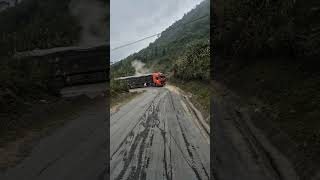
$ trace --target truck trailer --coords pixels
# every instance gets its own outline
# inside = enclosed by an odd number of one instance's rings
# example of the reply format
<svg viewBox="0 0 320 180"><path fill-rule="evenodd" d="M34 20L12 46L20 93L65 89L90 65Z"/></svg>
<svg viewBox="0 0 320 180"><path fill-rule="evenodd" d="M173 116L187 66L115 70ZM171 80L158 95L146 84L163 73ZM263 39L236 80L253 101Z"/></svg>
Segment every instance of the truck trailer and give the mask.
<svg viewBox="0 0 320 180"><path fill-rule="evenodd" d="M154 72L156 73L144 74L140 75L123 77L115 78L116 81L119 81L123 83L126 83L129 88L132 89L132 88L147 87L151 86L154 87L161 87L165 85L166 83L166 79L164 74L159 72Z"/></svg>
<svg viewBox="0 0 320 180"><path fill-rule="evenodd" d="M41 63L48 66L50 79L47 84L53 89L55 89L59 92L61 88L67 86L71 86L81 84L85 84L102 82L106 82L109 78L109 66L107 66L107 61L106 59L109 55L109 45L105 44L89 47L60 47L48 49L36 50L21 52L17 52L13 57L18 60L19 63L23 63L30 64L36 66L33 68L40 68Z"/></svg>

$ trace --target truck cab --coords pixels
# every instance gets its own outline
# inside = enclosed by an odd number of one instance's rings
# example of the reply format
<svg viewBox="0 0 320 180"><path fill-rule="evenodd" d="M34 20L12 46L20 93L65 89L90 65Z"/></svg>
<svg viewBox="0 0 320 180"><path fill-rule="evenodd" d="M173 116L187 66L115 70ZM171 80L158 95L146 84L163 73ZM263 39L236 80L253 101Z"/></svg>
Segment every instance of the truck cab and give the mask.
<svg viewBox="0 0 320 180"><path fill-rule="evenodd" d="M162 73L159 72L151 74L153 75L153 81L155 85L156 86L161 87L165 85L166 81L165 75Z"/></svg>

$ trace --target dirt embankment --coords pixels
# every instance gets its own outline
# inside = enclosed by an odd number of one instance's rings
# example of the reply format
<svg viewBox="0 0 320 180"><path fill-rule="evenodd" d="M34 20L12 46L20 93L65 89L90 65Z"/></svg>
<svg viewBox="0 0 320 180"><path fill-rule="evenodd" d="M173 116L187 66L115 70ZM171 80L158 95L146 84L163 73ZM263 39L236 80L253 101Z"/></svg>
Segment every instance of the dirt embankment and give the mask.
<svg viewBox="0 0 320 180"><path fill-rule="evenodd" d="M209 83L207 83L200 81L192 81L184 82L174 79L172 79L169 83L181 89L185 92L185 94L191 101L194 105L202 114L207 124L209 124L210 118L210 90Z"/></svg>
<svg viewBox="0 0 320 180"><path fill-rule="evenodd" d="M317 170L320 161L319 157L320 149L320 125L318 120L320 116L320 92L320 75L317 69L316 62L312 60L282 59L246 60L223 59L216 58L215 77L216 81L223 84L234 92L240 97L239 101L250 107L250 111L251 121L266 134L269 140L284 154L291 160L302 179L310 179Z"/></svg>
<svg viewBox="0 0 320 180"><path fill-rule="evenodd" d="M170 91L175 93L183 97L190 108L191 111L195 116L198 122L206 132L209 136L210 132L210 118L209 113L205 110L203 105L196 101L197 99L193 96L196 96L190 92L187 92L183 90L176 86L171 85L167 85L164 87L170 90ZM196 105L193 104L197 103L196 104Z"/></svg>
<svg viewBox="0 0 320 180"><path fill-rule="evenodd" d="M211 87L212 87L211 106L213 133L210 138L212 142L211 147L213 159L213 172L218 179L234 179L236 176L238 180L255 179L267 180L271 179L298 180L299 178L292 164L284 154L279 149L279 147L272 143L282 141L286 145L290 145L290 141L277 129L268 124L268 118L263 115L263 114L247 104L236 94L217 82L212 82ZM263 125L264 129L259 129L256 122L258 121Z"/></svg>

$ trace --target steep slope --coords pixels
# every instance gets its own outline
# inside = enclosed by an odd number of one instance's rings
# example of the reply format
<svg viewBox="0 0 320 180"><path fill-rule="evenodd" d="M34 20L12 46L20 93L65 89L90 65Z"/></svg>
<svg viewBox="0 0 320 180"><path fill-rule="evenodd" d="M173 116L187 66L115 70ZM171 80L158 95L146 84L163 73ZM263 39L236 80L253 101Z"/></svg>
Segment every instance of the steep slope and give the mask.
<svg viewBox="0 0 320 180"><path fill-rule="evenodd" d="M174 64L177 64L178 59L183 56L194 47L200 44L205 44L206 47L209 47L210 28L210 20L209 16L210 12L210 0L205 0L198 5L192 10L184 15L183 18L179 20L173 24L161 33L161 36L152 43L147 47L138 52L131 55L121 61L116 63L112 65L112 76L120 76L131 75L135 72L130 63L134 60L139 60L146 64L151 70L156 71L169 72L174 70ZM209 66L206 67L209 69Z"/></svg>

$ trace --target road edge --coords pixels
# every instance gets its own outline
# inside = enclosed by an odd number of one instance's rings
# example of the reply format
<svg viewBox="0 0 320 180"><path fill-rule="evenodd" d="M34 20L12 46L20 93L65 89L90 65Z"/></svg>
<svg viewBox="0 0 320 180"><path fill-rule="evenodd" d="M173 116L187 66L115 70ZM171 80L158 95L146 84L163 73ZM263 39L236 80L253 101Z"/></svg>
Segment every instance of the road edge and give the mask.
<svg viewBox="0 0 320 180"><path fill-rule="evenodd" d="M166 86L171 86L178 90L180 94L186 101L191 109L193 113L196 117L198 121L202 127L206 132L209 137L210 135L210 125L207 123L206 122L203 117L202 113L194 106L190 99L183 90L176 86L172 85L168 85ZM210 118L210 117L211 116L207 117Z"/></svg>

